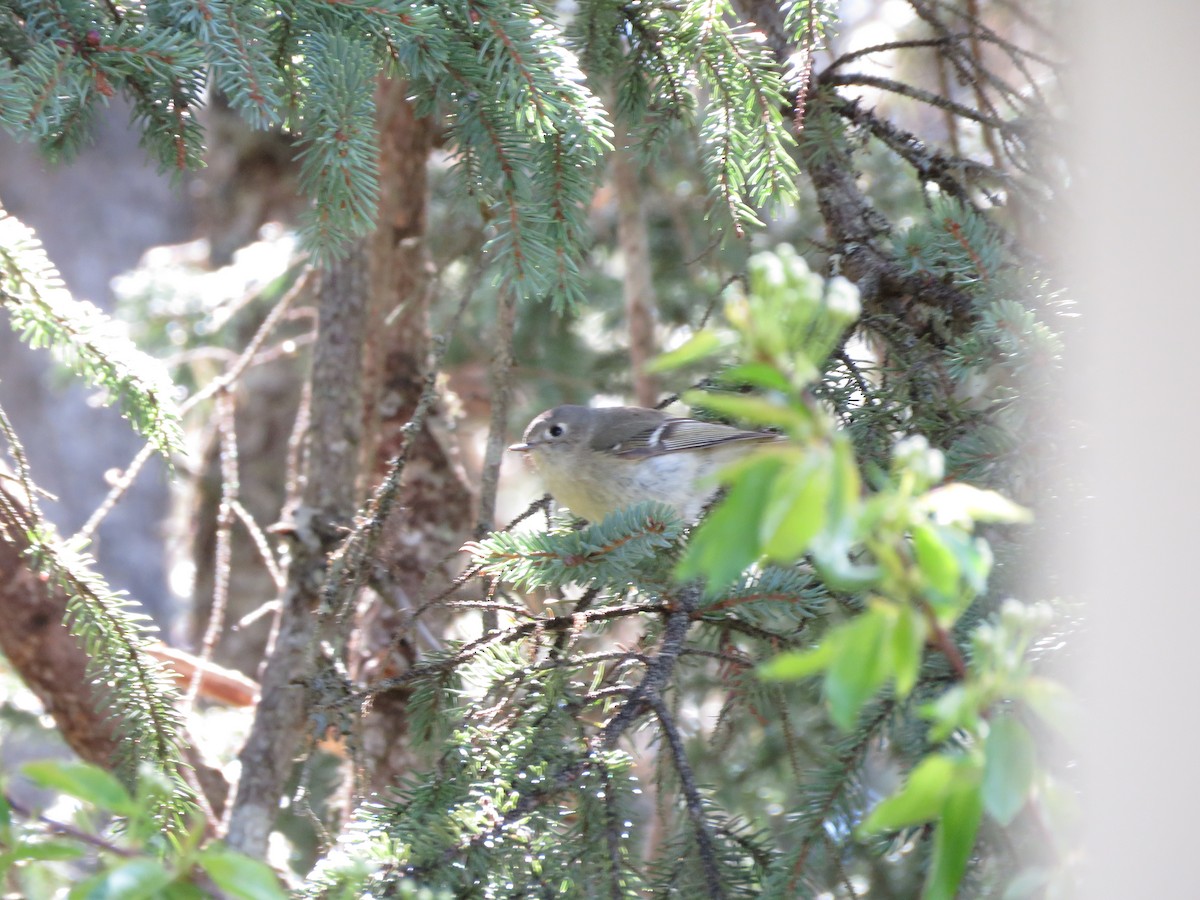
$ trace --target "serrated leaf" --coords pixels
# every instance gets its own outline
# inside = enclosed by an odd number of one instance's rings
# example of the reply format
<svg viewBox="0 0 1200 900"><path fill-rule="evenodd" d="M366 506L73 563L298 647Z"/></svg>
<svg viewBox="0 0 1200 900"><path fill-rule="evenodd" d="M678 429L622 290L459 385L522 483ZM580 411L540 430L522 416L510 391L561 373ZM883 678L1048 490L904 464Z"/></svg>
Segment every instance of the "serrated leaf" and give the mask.
<svg viewBox="0 0 1200 900"><path fill-rule="evenodd" d="M1002 825L1009 825L1026 803L1036 771L1036 753L1033 740L1026 728L1014 716L1004 716L991 720L984 746L985 760L982 791L984 807L991 816Z"/></svg>

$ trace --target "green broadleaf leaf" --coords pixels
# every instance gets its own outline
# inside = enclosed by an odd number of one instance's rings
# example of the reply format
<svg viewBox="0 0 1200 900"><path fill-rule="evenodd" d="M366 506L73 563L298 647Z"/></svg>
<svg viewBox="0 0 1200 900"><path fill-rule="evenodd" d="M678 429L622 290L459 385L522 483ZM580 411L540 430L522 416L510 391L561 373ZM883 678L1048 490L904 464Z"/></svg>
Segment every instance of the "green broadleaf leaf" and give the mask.
<svg viewBox="0 0 1200 900"><path fill-rule="evenodd" d="M916 524L912 530L913 546L918 567L925 578L931 590L935 607L940 607L953 602L959 591L960 566L954 552L942 539L940 530L925 524Z"/></svg>
<svg viewBox="0 0 1200 900"><path fill-rule="evenodd" d="M894 673L891 640L891 617L888 609L874 605L851 622L837 629L834 657L829 667L825 684L825 693L833 721L841 728L848 731L852 728L862 707Z"/></svg>
<svg viewBox="0 0 1200 900"><path fill-rule="evenodd" d="M680 398L688 405L702 408L737 421L759 426L773 426L802 433L808 432L810 425L810 415L803 408L761 397L694 391L687 391Z"/></svg>
<svg viewBox="0 0 1200 900"><path fill-rule="evenodd" d="M94 765L82 763L38 761L29 763L22 767L24 774L41 787L49 788L95 805L104 810L127 816L132 815L136 810L136 805L126 789L112 774Z"/></svg>
<svg viewBox="0 0 1200 900"><path fill-rule="evenodd" d="M922 896L924 900L954 900L970 859L983 811L982 794L979 785L978 766L964 759L959 761L944 804L941 817L934 836L934 849L929 876Z"/></svg>
<svg viewBox="0 0 1200 900"><path fill-rule="evenodd" d="M782 653L759 665L758 672L760 679L772 681L793 681L802 679L827 669L834 656L834 644L833 635L829 635L820 645L805 651L793 651Z"/></svg>
<svg viewBox="0 0 1200 900"><path fill-rule="evenodd" d="M125 861L73 887L68 896L70 900L138 900L154 897L172 881L173 877L158 860L141 857Z"/></svg>
<svg viewBox="0 0 1200 900"><path fill-rule="evenodd" d="M764 456L760 458L745 461L727 495L708 516L694 534L677 568L677 577L682 581L702 577L706 579L706 591L710 597L731 583L745 568L761 557L761 548L754 524L767 501L772 482L783 461L777 456Z"/></svg>
<svg viewBox="0 0 1200 900"><path fill-rule="evenodd" d="M899 792L883 800L874 808L859 829L865 834L893 831L934 820L940 816L958 765L958 758L942 754L927 756L912 771Z"/></svg>
<svg viewBox="0 0 1200 900"><path fill-rule="evenodd" d="M764 362L752 362L735 366L717 373L716 379L720 384L739 386L747 384L770 390L778 391L785 394L791 391L791 384L783 373L776 367Z"/></svg>
<svg viewBox="0 0 1200 900"><path fill-rule="evenodd" d="M911 692L918 678L927 631L927 624L917 610L906 604L899 608L897 618L892 631L895 689L896 695L902 699Z"/></svg>
<svg viewBox="0 0 1200 900"><path fill-rule="evenodd" d="M995 491L980 488L956 481L931 490L921 500L920 506L940 524L955 525L969 529L977 522L1022 523L1031 521L1032 513Z"/></svg>
<svg viewBox="0 0 1200 900"><path fill-rule="evenodd" d="M781 563L789 563L801 556L825 524L832 481L827 456L815 451L812 455L785 466L776 476L767 506L762 511L759 526L764 554L768 560Z"/></svg>
<svg viewBox="0 0 1200 900"><path fill-rule="evenodd" d="M832 444L833 460L829 470L832 482L829 497L829 509L825 528L811 542L810 550L814 564L823 580L833 588L849 592L857 592L872 587L880 577L878 566L857 564L849 558L856 542L859 519L864 506L861 500L861 478L849 441L842 436L835 436Z"/></svg>
<svg viewBox="0 0 1200 900"><path fill-rule="evenodd" d="M981 700L980 694L982 689L977 683L960 683L944 691L936 700L921 707L920 714L932 721L929 739L935 742L946 740L957 730L963 729L971 733L977 732L979 728Z"/></svg>
<svg viewBox="0 0 1200 900"><path fill-rule="evenodd" d="M992 719L984 745L985 759L982 794L984 806L988 813L1002 825L1010 824L1026 803L1036 771L1036 754L1033 740L1026 728L1013 715Z"/></svg>
<svg viewBox="0 0 1200 900"><path fill-rule="evenodd" d="M287 896L271 868L262 862L220 847L210 847L201 853L197 861L217 885L231 897L241 900L284 900Z"/></svg>
<svg viewBox="0 0 1200 900"><path fill-rule="evenodd" d="M75 859L83 855L83 849L79 846L62 839L55 839L33 842L26 842L17 845L10 854L5 854L11 861L30 860L57 861Z"/></svg>
<svg viewBox="0 0 1200 900"><path fill-rule="evenodd" d="M646 368L648 373L658 373L686 366L706 358L721 350L726 343L716 332L704 330L696 333L678 348L660 355L650 361Z"/></svg>

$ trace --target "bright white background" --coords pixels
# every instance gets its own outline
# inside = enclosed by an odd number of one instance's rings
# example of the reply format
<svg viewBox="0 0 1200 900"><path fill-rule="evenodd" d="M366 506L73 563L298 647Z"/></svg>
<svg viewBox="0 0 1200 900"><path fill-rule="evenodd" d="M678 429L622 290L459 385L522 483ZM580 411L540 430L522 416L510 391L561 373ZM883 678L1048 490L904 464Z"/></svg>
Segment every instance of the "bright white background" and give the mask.
<svg viewBox="0 0 1200 900"><path fill-rule="evenodd" d="M1074 4L1075 94L1069 143L1086 185L1061 226L1072 269L1067 281L1086 321L1067 376L1070 408L1062 416L1087 419L1093 438L1080 455L1080 473L1095 499L1055 553L1066 553L1074 577L1070 592L1088 601L1078 684L1088 709L1080 754L1089 790L1086 802L1088 879L1083 898L1187 898L1200 896L1200 648L1200 517L1197 361L1200 350L1200 4L1154 0L1131 4L1105 1Z"/></svg>

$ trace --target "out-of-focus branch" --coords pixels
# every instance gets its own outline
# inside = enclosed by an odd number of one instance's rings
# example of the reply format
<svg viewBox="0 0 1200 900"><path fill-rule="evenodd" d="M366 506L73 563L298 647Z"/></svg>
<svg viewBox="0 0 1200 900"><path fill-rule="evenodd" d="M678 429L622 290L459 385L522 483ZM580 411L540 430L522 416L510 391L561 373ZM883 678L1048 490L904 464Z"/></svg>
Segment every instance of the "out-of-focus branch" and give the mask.
<svg viewBox="0 0 1200 900"><path fill-rule="evenodd" d="M612 181L616 197L618 217L617 230L624 265L623 288L629 337L629 349L634 395L638 406L653 407L658 402L659 386L656 378L645 370L649 361L655 355L654 324L655 298L649 248L649 237L642 200L644 193L641 187L637 165L632 150L619 139L612 155Z"/></svg>
<svg viewBox="0 0 1200 900"><path fill-rule="evenodd" d="M29 547L22 533L4 523L0 547L0 649L22 680L35 694L52 717L68 746L86 761L109 768L118 740L113 721L97 710L96 695L86 674L87 655L64 624L67 600L65 593L51 581L40 578L26 564L24 556ZM0 483L5 506L22 507L20 501Z"/></svg>
<svg viewBox="0 0 1200 900"><path fill-rule="evenodd" d="M109 716L97 703L97 697L87 673L88 655L64 623L68 602L67 594L54 581L41 578L27 566L26 555L29 545L19 524L0 516L0 651L20 678L39 699L68 746L85 761L111 769L115 751L121 738L119 721ZM223 809L228 786L219 770L205 764L188 740L184 752L209 809L218 816ZM1 507L20 513L25 504L0 481Z"/></svg>

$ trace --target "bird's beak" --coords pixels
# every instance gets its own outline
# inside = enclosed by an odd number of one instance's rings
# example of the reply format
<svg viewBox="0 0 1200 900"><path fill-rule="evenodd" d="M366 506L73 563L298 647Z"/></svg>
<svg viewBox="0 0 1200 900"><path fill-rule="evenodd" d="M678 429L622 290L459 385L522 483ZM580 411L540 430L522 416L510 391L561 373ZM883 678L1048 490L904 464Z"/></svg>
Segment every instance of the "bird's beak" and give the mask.
<svg viewBox="0 0 1200 900"><path fill-rule="evenodd" d="M521 442L523 443L515 443L506 448L510 451L519 452L526 452L532 449L532 444Z"/></svg>

